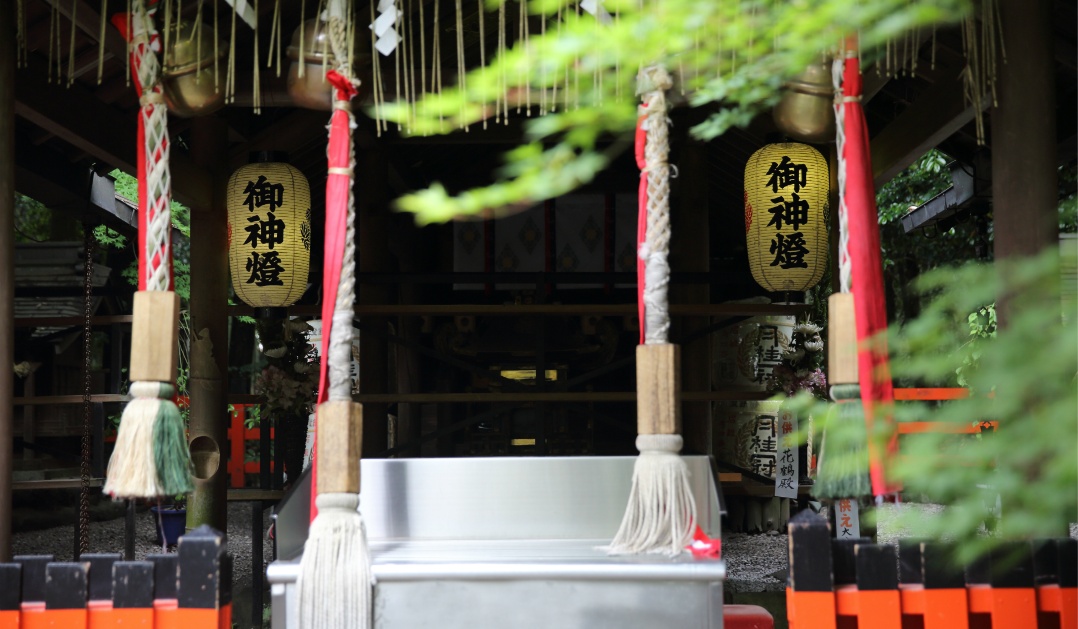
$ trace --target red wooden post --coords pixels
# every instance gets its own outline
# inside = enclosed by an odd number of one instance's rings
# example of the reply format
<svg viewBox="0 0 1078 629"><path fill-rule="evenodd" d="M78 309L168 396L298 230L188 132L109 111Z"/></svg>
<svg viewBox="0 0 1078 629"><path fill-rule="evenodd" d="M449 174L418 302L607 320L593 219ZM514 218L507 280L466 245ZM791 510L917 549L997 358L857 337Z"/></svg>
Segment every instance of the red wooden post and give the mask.
<svg viewBox="0 0 1078 629"><path fill-rule="evenodd" d="M0 564L0 629L19 629L20 619L21 579L21 566L17 564Z"/></svg>
<svg viewBox="0 0 1078 629"><path fill-rule="evenodd" d="M177 593L178 556L174 554L164 554L160 555L150 555L146 558L153 563L153 629L192 629L184 626L175 612L178 608Z"/></svg>
<svg viewBox="0 0 1078 629"><path fill-rule="evenodd" d="M21 575L20 624L21 629L48 626L41 623L45 609L45 596L46 570L48 563L55 558L51 555L27 555L14 557L14 562L21 564Z"/></svg>
<svg viewBox="0 0 1078 629"><path fill-rule="evenodd" d="M88 597L87 608L88 612L87 627L91 629L104 629L116 626L112 615L113 607L113 565L122 558L119 553L107 553L97 554L85 553L80 556L80 562L88 566Z"/></svg>
<svg viewBox="0 0 1078 629"><path fill-rule="evenodd" d="M787 587L787 614L790 629L836 629L836 601L833 586L830 526L824 518L805 510L793 518L789 524L789 583Z"/></svg>
<svg viewBox="0 0 1078 629"><path fill-rule="evenodd" d="M235 488L242 488L245 484L244 468L245 458L245 437L246 405L235 405L229 430L230 454L228 465L228 469L230 477L230 485Z"/></svg>
<svg viewBox="0 0 1078 629"><path fill-rule="evenodd" d="M924 629L967 629L969 625L969 607L963 572L960 568L954 566L950 546L938 543L920 543L922 560L921 569L922 582L925 589Z"/></svg>

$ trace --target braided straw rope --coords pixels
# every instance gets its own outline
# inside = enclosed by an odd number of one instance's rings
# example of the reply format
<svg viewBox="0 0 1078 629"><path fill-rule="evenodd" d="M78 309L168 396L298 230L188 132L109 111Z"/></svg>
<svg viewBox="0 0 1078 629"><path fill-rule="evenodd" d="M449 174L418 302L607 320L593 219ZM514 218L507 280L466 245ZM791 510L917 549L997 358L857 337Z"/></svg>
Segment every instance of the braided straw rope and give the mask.
<svg viewBox="0 0 1078 629"><path fill-rule="evenodd" d="M170 287L170 272L169 268L171 227L170 209L171 185L169 162L170 149L167 120L167 107L164 102L160 80L161 66L149 40L155 26L143 2L134 2L133 48L137 57L136 66L142 90L140 114L144 125L144 134L146 169L147 230L144 255L146 262L145 291L167 291Z"/></svg>
<svg viewBox="0 0 1078 629"><path fill-rule="evenodd" d="M696 507L689 482L688 466L679 455L684 440L677 434L648 434L643 429L635 441L640 454L635 463L631 489L625 513L618 530L606 551L612 554L658 553L673 557L681 553L691 541L696 518ZM644 307L645 330L644 345L666 345L669 328L667 293L670 271L667 259L670 239L669 194L670 167L668 163L669 146L665 91L673 86L671 78L663 66L643 68L638 77L638 92L643 100L640 113L643 118L641 126L646 134L642 175L646 177L646 235L638 256L644 264L644 288L641 296ZM641 423L638 415L638 428L652 422ZM672 384L677 377L667 373ZM638 400L638 414L643 411ZM646 394L638 390L638 398Z"/></svg>
<svg viewBox="0 0 1078 629"><path fill-rule="evenodd" d="M640 248L639 255L645 264L645 286L643 296L645 311L645 344L661 344L667 342L670 323L667 298L670 270L668 259L670 237L669 190L670 167L668 163L669 145L666 91L672 87L672 80L666 69L658 65L641 70L639 82L643 91L640 112L645 118L643 124L646 131L645 164L644 172L647 178L647 238Z"/></svg>
<svg viewBox="0 0 1078 629"><path fill-rule="evenodd" d="M328 400L343 400L350 401L352 388L350 370L352 358L353 326L353 314L355 298L355 230L354 186L349 186L345 243L331 330L328 360L329 385ZM329 39L334 56L338 63L337 69L340 74L351 79L351 70L348 64L346 24L342 18L331 17L328 24ZM334 100L334 108L347 111L350 129L356 129L355 119L348 101ZM354 143L350 149L349 173L335 173L351 175L355 167Z"/></svg>
<svg viewBox="0 0 1078 629"><path fill-rule="evenodd" d="M845 139L845 99L842 95L842 81L846 56L852 56L857 53L853 51L847 51L846 55L839 55L834 61L832 67L832 80L836 95L834 105L836 121L836 150L838 165L837 179L839 203L838 209L839 227L838 260L840 278L840 292L846 293L850 292L851 270L851 261L849 249L848 209L845 198L847 164L844 155Z"/></svg>

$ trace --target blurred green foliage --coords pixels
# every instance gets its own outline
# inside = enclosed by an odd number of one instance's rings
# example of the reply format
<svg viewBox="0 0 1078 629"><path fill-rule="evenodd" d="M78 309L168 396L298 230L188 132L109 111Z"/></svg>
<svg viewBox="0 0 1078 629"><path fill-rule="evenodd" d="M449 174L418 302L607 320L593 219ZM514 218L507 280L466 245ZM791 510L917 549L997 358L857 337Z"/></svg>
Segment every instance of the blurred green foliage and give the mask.
<svg viewBox="0 0 1078 629"><path fill-rule="evenodd" d="M900 322L916 316L921 308L918 292L908 290L908 285L924 272L946 265L976 260L990 260L992 252L992 234L990 216L963 214L960 222L943 230L935 225L906 233L900 220L912 207L922 205L952 185L950 166L951 158L937 149L932 149L880 188L876 197L879 216L884 273L888 286L887 298L889 319L894 322Z"/></svg>
<svg viewBox="0 0 1078 629"><path fill-rule="evenodd" d="M28 242L40 242L49 240L50 230L50 211L41 203L31 198L16 192L14 210L15 242L19 243Z"/></svg>
<svg viewBox="0 0 1078 629"><path fill-rule="evenodd" d="M508 153L499 182L453 195L440 183L397 200L398 208L414 213L420 225L489 210L496 215L561 195L589 181L609 163L612 154L629 146L637 119L636 70L660 63L680 78L672 93L686 94L690 106L704 108L708 117L690 131L697 139L715 139L732 126L745 125L776 101L783 82L841 42L845 34L859 33L864 51L916 27L959 19L970 5L964 0L873 0L820 0L716 2L712 0L666 0L642 3L637 0L606 0L604 7L617 17L604 24L566 0L532 0L526 4L530 13L547 15L546 35L533 33L525 47L521 42L486 65L470 72L454 88L423 96L415 105L390 103L368 113L408 126L404 132L421 135L443 133L496 116L495 108L503 94L533 91L532 103L539 104L541 91L552 97L557 88L557 111L529 119L525 127L526 143ZM488 9L498 6L494 0L487 0Z"/></svg>
<svg viewBox="0 0 1078 629"><path fill-rule="evenodd" d="M176 201L172 201L170 206L172 227L184 237L172 239L173 289L185 301L190 298L190 208ZM115 193L134 204L138 204L138 180L117 168L108 174L115 180ZM128 246L127 238L102 224L94 228L94 235L99 245L116 249L121 249ZM137 254L135 261L120 271L122 276L133 286L138 284Z"/></svg>
<svg viewBox="0 0 1078 629"><path fill-rule="evenodd" d="M943 267L925 274L914 283L924 306L919 316L889 331L893 375L924 386L954 386L959 374L972 393L968 399L939 402L899 402L894 407L895 421L932 421L962 429L995 421L999 427L969 434L929 433L903 436L892 472L902 484L904 495L915 500L948 505L937 516L918 510L900 511L898 526L913 536L956 541L958 561L968 562L1006 540L1067 536L1069 523L1078 522L1078 312L1063 312L1058 300L1059 258L1054 249L1037 258L1018 262ZM1011 308L1005 326L995 327L994 302L1001 293L1011 295ZM811 399L799 398L800 411L825 419L827 405L812 405ZM886 435L878 421L873 436L881 445ZM823 419L824 430L842 430ZM994 513L998 499L1002 513ZM990 530L998 515L998 529Z"/></svg>

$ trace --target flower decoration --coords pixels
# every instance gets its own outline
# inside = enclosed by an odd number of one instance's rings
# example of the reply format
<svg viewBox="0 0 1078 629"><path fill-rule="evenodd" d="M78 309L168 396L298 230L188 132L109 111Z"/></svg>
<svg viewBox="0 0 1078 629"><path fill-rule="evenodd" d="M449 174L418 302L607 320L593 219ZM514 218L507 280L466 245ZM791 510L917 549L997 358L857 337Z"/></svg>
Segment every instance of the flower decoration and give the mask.
<svg viewBox="0 0 1078 629"><path fill-rule="evenodd" d="M766 378L767 391L774 393L783 393L791 398L801 391L809 391L813 396L827 400L828 391L826 376L822 368L824 343L821 334L822 326L807 321L797 324L794 328L789 346L783 354L781 361Z"/></svg>

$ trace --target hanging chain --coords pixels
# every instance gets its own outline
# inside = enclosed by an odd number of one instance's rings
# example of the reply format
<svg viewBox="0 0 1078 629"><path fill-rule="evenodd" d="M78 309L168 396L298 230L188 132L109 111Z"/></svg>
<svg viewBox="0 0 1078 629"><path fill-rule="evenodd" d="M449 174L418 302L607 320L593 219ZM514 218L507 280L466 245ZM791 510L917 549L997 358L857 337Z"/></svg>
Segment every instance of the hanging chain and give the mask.
<svg viewBox="0 0 1078 629"><path fill-rule="evenodd" d="M89 502L91 471L91 427L92 417L91 394L91 371L92 329L91 325L93 277L94 267L93 257L94 239L92 230L86 225L84 232L85 266L84 289L83 397L83 428L81 448L81 479L79 503L79 547L80 555L89 551Z"/></svg>

